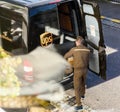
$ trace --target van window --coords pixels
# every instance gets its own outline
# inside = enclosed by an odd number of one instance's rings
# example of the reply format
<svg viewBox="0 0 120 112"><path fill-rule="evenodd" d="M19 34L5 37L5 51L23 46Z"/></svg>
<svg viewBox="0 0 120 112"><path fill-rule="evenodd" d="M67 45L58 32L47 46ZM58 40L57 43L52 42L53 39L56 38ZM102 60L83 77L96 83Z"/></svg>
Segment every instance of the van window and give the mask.
<svg viewBox="0 0 120 112"><path fill-rule="evenodd" d="M9 52L12 52L14 55L16 51L16 54L19 54L21 52L25 52L23 51L25 47L24 43L22 39L22 18L14 16L13 16L9 14L8 13L6 17L6 15L4 16L3 17L1 13L0 20L0 46L1 46L6 50ZM17 17L18 18L20 19L18 21ZM5 11L4 14L6 14Z"/></svg>

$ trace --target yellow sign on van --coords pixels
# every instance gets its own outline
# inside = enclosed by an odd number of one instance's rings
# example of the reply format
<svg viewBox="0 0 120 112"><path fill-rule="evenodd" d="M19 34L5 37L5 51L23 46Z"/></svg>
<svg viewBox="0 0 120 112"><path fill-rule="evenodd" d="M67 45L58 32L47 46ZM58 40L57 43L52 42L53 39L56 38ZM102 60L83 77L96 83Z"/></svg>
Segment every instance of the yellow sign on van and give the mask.
<svg viewBox="0 0 120 112"><path fill-rule="evenodd" d="M40 35L40 42L41 46L46 46L54 42L53 41L52 33L46 32Z"/></svg>

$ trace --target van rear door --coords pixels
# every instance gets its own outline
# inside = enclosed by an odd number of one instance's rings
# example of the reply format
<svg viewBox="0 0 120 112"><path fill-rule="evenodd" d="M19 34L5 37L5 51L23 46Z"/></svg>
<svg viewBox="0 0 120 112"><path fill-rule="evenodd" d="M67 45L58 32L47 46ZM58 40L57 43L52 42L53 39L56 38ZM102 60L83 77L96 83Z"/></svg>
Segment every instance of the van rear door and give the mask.
<svg viewBox="0 0 120 112"><path fill-rule="evenodd" d="M98 7L97 3L90 2L86 1L85 0L82 4L82 8L85 22L86 36L85 38L87 42L89 48L91 48L93 52L92 52L90 56L89 69L94 72L98 75L104 79L106 79L106 55L104 42L103 38L102 27L100 17L99 7Z"/></svg>

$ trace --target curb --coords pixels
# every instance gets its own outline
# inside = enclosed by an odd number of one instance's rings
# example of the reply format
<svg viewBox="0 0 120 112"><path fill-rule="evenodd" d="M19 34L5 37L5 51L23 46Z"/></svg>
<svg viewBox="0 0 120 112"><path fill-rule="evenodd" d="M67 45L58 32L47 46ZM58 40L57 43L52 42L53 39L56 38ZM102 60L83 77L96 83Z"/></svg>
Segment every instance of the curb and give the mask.
<svg viewBox="0 0 120 112"><path fill-rule="evenodd" d="M104 19L115 23L119 23L120 25L120 20L118 19L111 18L103 16L99 17L102 19Z"/></svg>

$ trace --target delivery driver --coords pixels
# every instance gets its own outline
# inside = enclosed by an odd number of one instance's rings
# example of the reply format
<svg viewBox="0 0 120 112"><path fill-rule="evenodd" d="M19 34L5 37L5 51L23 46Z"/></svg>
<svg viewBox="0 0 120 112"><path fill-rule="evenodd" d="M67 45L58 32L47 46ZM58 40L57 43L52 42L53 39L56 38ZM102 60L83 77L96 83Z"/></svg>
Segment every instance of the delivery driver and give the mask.
<svg viewBox="0 0 120 112"><path fill-rule="evenodd" d="M69 51L65 54L64 58L67 59L71 57L73 57L73 61L74 75L74 80L73 78L74 86L75 94L77 106L75 108L76 110L80 110L84 108L83 107L81 101L81 97L84 97L85 93L85 80L88 68L89 58L90 51L87 47L83 45L84 39L80 36L78 36L75 42L76 46L77 47L74 47Z"/></svg>

